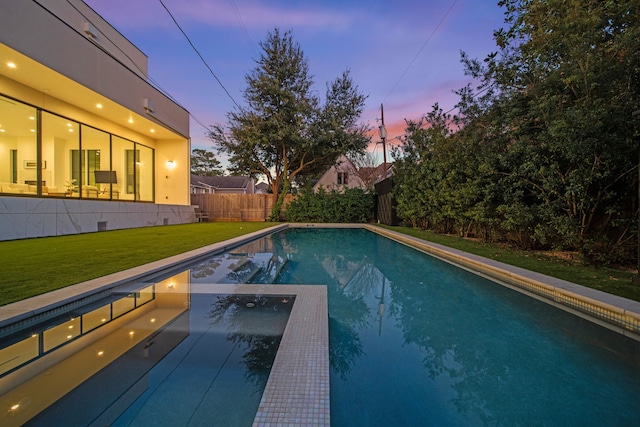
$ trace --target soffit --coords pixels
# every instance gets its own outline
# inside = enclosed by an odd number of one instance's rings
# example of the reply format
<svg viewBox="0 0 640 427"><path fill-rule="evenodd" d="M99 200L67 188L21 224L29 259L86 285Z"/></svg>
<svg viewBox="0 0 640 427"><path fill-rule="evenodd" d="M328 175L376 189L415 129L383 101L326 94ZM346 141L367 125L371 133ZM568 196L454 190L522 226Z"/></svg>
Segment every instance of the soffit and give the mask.
<svg viewBox="0 0 640 427"><path fill-rule="evenodd" d="M126 108L98 93L85 87L80 84L12 49L4 44L0 44L0 74L8 78L42 93L43 101L39 106L47 110L47 97L53 97L129 129L157 140L174 140L181 137L149 118L136 113ZM6 65L9 61L14 62L17 67L13 70ZM102 109L96 108L98 103L102 105ZM151 132L152 128L156 132Z"/></svg>

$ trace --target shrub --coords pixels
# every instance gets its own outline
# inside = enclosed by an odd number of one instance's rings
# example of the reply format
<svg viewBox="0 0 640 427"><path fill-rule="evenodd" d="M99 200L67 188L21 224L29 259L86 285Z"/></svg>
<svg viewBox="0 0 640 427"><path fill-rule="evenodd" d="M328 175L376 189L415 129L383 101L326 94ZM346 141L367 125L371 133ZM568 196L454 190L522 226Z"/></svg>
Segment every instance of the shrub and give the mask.
<svg viewBox="0 0 640 427"><path fill-rule="evenodd" d="M287 207L285 217L287 221L296 222L351 223L360 223L367 222L371 219L375 203L375 196L361 189L355 188L348 188L342 193L332 190L327 192L323 187L316 194L309 188L305 188L300 193Z"/></svg>

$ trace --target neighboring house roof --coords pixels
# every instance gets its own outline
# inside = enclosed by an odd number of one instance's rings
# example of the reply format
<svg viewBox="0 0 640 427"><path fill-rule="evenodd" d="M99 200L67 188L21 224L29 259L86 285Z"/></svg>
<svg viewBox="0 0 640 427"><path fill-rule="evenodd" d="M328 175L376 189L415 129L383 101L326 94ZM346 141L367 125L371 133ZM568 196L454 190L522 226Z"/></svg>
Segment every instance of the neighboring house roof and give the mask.
<svg viewBox="0 0 640 427"><path fill-rule="evenodd" d="M241 176L200 176L192 174L191 177L191 187L210 189L210 192L215 192L254 193L254 181L252 178Z"/></svg>
<svg viewBox="0 0 640 427"><path fill-rule="evenodd" d="M269 185L268 184L264 182L259 182L261 183L256 184L255 188L255 192L260 194L264 194L268 193L269 187Z"/></svg>
<svg viewBox="0 0 640 427"><path fill-rule="evenodd" d="M375 183L391 175L391 164L387 162L387 170L385 175L384 165L382 164L376 167L367 167L357 168L352 161L345 156L341 156L338 160L337 163L324 173L321 178L313 183L313 190L317 192L320 187L327 189L334 189L338 190L346 188L372 188Z"/></svg>

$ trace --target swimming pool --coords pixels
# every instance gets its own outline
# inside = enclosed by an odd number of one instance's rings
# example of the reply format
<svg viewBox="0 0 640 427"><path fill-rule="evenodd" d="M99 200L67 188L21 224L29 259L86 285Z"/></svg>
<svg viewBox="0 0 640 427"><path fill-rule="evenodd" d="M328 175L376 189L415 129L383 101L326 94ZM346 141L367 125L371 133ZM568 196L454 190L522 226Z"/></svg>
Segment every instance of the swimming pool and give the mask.
<svg viewBox="0 0 640 427"><path fill-rule="evenodd" d="M596 324L467 271L366 230L322 229L291 229L270 236L234 251L241 254L253 253L253 264L268 273L263 277L253 269L252 275L238 280L279 284L322 283L328 287L331 383L331 422L334 426L445 425L635 425L640 421L640 406L636 403L640 390L640 346L638 342ZM233 253L211 259L228 259Z"/></svg>
<svg viewBox="0 0 640 427"><path fill-rule="evenodd" d="M226 253L208 255L198 250L195 263L182 258L180 269L188 268L191 287L202 289L216 285L230 295L237 289L254 288L254 292L298 295L299 288L324 288L328 297L328 315L309 315L313 307L327 305L320 295L295 301L294 311L304 299L308 304L286 327L314 326L328 318L330 340L327 348L303 353L291 349L278 351L275 364L283 351L292 357L269 376L269 382L295 383L308 367L306 361L323 351L330 354L331 422L334 426L363 425L555 425L635 425L640 419L637 399L640 389L640 350L638 342L530 297L371 232L363 229L313 229L290 229L241 245L225 242ZM311 413L318 405L311 395L300 412ZM301 331L294 341L301 342L317 332ZM329 424L325 418L310 416L319 425ZM318 387L308 389L325 390L324 382ZM300 284L313 284L322 286L296 286Z"/></svg>
<svg viewBox="0 0 640 427"><path fill-rule="evenodd" d="M88 426L201 425L214 426L252 425L295 298L291 294L268 295L244 292L212 286L205 289L191 284L188 270L158 280L146 281L115 290L107 296L84 302L19 325L0 329L0 405L7 409L0 420L2 426Z"/></svg>

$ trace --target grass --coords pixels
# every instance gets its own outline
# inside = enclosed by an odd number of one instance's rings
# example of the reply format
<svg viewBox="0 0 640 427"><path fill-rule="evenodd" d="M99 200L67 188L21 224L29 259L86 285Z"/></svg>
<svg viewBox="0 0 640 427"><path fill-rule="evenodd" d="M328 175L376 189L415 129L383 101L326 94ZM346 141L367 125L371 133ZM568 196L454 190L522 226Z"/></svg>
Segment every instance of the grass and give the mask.
<svg viewBox="0 0 640 427"><path fill-rule="evenodd" d="M141 228L53 237L7 241L0 242L0 290L0 306L6 304L137 266L269 227L275 223L262 222L240 223L242 222L222 223L211 222Z"/></svg>
<svg viewBox="0 0 640 427"><path fill-rule="evenodd" d="M633 300L640 301L640 286L631 284L634 273L623 270L602 267L598 268L586 265L575 260L561 258L548 254L509 249L498 245L485 243L453 236L439 234L414 228L382 226L382 227L425 240L505 263L565 280Z"/></svg>
<svg viewBox="0 0 640 427"><path fill-rule="evenodd" d="M180 225L152 227L75 235L0 242L0 290L0 306L6 304L181 253L269 227L276 224L259 222L243 223L223 223L211 222ZM478 242L404 227L386 227L395 231L538 272L631 299L640 301L640 287L631 284L632 273L613 269L588 267L574 261L563 260L544 255L512 250Z"/></svg>

